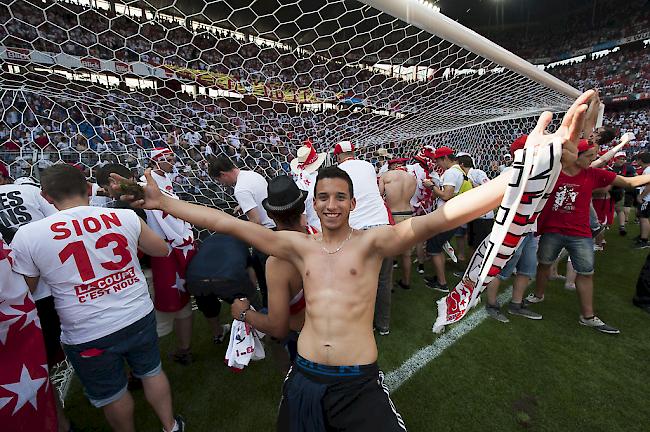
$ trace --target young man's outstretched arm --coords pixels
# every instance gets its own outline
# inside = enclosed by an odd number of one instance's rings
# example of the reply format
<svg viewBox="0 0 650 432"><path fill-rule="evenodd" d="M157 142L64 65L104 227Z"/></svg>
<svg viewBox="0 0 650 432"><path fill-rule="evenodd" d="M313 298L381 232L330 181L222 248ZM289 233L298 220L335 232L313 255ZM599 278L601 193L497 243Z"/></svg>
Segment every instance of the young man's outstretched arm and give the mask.
<svg viewBox="0 0 650 432"><path fill-rule="evenodd" d="M135 208L158 209L175 217L186 221L195 226L230 235L236 237L266 254L289 260L296 255L294 241L296 237L305 235L300 233L287 231L274 231L252 222L243 221L216 209L186 202L162 194L148 169L144 172L147 183L144 187L144 199L134 201L130 204ZM119 183L129 181L116 174L110 174L119 182L114 188L119 189ZM132 196L121 196L124 200L128 201L132 200Z"/></svg>
<svg viewBox="0 0 650 432"><path fill-rule="evenodd" d="M383 256L397 256L416 244L426 240L441 232L447 231L475 219L498 206L503 198L510 176L508 172L493 180L458 196L448 201L445 206L426 216L415 217L391 227L371 231L374 237L375 247L378 253ZM591 90L584 93L578 98L567 112L560 127L553 135L547 135L546 130L552 119L552 113L544 112L540 117L536 126L529 136L526 145L529 150L533 150L537 146L546 145L552 139L560 139L563 145L562 154L562 164L573 163L577 157L577 144L584 127L584 119L587 106L595 95L595 91Z"/></svg>

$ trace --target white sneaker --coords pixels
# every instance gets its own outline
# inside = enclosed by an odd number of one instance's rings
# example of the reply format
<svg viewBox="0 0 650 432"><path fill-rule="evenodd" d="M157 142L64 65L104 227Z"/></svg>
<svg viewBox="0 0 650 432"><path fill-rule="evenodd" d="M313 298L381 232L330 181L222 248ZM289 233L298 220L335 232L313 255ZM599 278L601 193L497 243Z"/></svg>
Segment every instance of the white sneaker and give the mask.
<svg viewBox="0 0 650 432"><path fill-rule="evenodd" d="M540 297L542 298L536 296L534 293L530 293L524 300L526 302L532 304L540 303L544 301L544 296Z"/></svg>
<svg viewBox="0 0 650 432"><path fill-rule="evenodd" d="M610 326L606 324L600 319L596 315L589 319L587 319L580 315L579 323L584 326L591 327L601 332L608 334L619 334L620 330L616 328Z"/></svg>
<svg viewBox="0 0 650 432"><path fill-rule="evenodd" d="M225 324L221 325L222 330L222 334L219 336L214 336L213 339L213 343L216 344L222 344L225 340L231 329L231 325L229 324Z"/></svg>
<svg viewBox="0 0 650 432"><path fill-rule="evenodd" d="M564 285L564 289L570 291L574 291L576 290L576 286L575 283L573 284L566 284Z"/></svg>

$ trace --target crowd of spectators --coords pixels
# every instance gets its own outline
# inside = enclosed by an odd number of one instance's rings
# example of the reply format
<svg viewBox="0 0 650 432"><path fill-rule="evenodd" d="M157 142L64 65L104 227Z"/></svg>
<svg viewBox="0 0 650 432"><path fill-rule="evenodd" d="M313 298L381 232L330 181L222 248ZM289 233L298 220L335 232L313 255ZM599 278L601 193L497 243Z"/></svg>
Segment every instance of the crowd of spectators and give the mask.
<svg viewBox="0 0 650 432"><path fill-rule="evenodd" d="M412 91L413 80L390 77L376 71L281 46L245 40L224 31L203 28L191 29L175 20L156 19L118 14L108 11L70 3L56 3L43 10L43 6L25 1L10 4L4 25L0 25L0 44L8 47L30 49L57 54L63 53L79 57L89 57L127 62L144 62L154 65L170 65L197 70L206 70L226 74L235 79L251 83L287 85L299 89L307 88L330 95L341 93L363 99L377 107L390 107L398 99L397 94Z"/></svg>
<svg viewBox="0 0 650 432"><path fill-rule="evenodd" d="M13 177L38 176L39 171L60 160L83 167L91 177L95 168L109 162L123 163L141 174L145 167L149 151L156 147L170 147L177 155L177 184L180 192L203 193L202 188L213 186L207 174L207 158L212 154L225 153L240 165L262 172L270 178L281 172L290 172L289 163L304 140L310 138L325 151L326 143L334 143L336 137L358 134L367 122L377 122L378 115L333 110L318 112L308 110L287 112L225 99L179 93L178 97L164 98L154 91L126 92L119 89L106 90L95 86L86 89L92 96L92 101L63 97L48 96L28 91L5 91L1 100L4 110L0 125L0 159L7 164ZM384 122L391 118L381 117Z"/></svg>
<svg viewBox="0 0 650 432"><path fill-rule="evenodd" d="M636 140L632 142L627 150L630 155L632 155L650 150L649 144L650 142L650 110L647 106L645 109L625 109L621 111L613 111L605 113L604 121L604 125L613 127L617 131L619 136L627 132L631 132L635 135Z"/></svg>
<svg viewBox="0 0 650 432"><path fill-rule="evenodd" d="M635 44L634 48L623 47L617 51L595 59L590 59L575 63L548 68L547 71L582 91L591 88L598 88L602 97L624 95L636 93L650 93L650 47Z"/></svg>
<svg viewBox="0 0 650 432"><path fill-rule="evenodd" d="M547 14L547 19L528 24L521 23L508 29L494 28L487 32L488 37L509 50L526 59L549 58L555 60L560 57L578 50L595 46L599 44L632 36L648 31L650 27L650 9L648 0L630 0L622 2L615 0L598 0L595 4L595 14L591 2L567 14L556 12Z"/></svg>

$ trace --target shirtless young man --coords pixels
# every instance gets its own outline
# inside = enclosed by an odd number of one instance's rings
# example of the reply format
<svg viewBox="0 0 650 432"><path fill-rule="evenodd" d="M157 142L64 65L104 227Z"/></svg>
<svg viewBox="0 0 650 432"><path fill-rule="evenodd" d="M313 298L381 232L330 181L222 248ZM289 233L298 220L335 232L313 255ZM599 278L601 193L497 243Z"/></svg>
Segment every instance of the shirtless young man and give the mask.
<svg viewBox="0 0 650 432"><path fill-rule="evenodd" d="M439 232L443 232L467 222L498 206L504 194L509 177L503 176L463 194L435 212L394 225L361 231L352 230L348 223L349 214L355 206L352 183L348 175L338 168L325 168L319 173L315 189L314 206L321 221L323 232L314 236L288 231L272 231L255 224L234 218L221 211L168 198L161 194L148 171L144 200L135 201L133 205L160 209L197 226L235 236L269 254L291 262L302 275L306 301L305 322L298 343L299 355L285 382L277 430L305 431L344 430L405 431L404 422L396 412L383 383L383 375L376 365L377 349L373 333L374 304L380 267L384 257L395 256ZM595 92L584 92L570 108L557 132L549 136L543 135L553 116L548 112L543 113L534 131L530 134L527 145L532 148L556 138L563 142L563 159L571 162L577 158L577 143L588 102Z"/></svg>
<svg viewBox="0 0 650 432"><path fill-rule="evenodd" d="M417 182L416 177L407 171L405 164L409 159L406 158L388 160L388 165L389 171L383 174L379 180L379 189L382 196L384 196L386 203L391 211L395 224L412 218L413 210L410 202L416 190ZM403 278L396 283L403 289L410 289L411 271L412 264L411 259L411 251L409 248L402 256L402 264Z"/></svg>

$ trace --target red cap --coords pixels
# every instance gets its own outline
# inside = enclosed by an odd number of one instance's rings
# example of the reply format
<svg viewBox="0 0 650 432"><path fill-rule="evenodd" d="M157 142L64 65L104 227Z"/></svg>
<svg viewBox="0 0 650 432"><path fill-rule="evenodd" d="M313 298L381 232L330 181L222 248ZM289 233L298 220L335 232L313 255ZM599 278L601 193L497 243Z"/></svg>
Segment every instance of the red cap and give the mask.
<svg viewBox="0 0 650 432"><path fill-rule="evenodd" d="M355 148L353 144L349 141L341 141L335 145L334 151L334 155L337 155L343 153L353 152Z"/></svg>
<svg viewBox="0 0 650 432"><path fill-rule="evenodd" d="M437 159L454 154L454 150L448 147L444 146L443 146L439 148L435 151L435 153L434 158Z"/></svg>
<svg viewBox="0 0 650 432"><path fill-rule="evenodd" d="M6 178L9 178L9 173L7 168L4 164L0 163L0 175Z"/></svg>
<svg viewBox="0 0 650 432"><path fill-rule="evenodd" d="M516 139L510 146L510 154L514 156L515 151L519 150L524 148L527 140L528 136L529 135L525 134Z"/></svg>
<svg viewBox="0 0 650 432"><path fill-rule="evenodd" d="M396 158L388 161L388 165L395 164L405 163L410 159L406 158Z"/></svg>
<svg viewBox="0 0 650 432"><path fill-rule="evenodd" d="M595 146L594 145L594 144L589 141L585 139L581 139L578 144L578 152L581 153L586 151Z"/></svg>
<svg viewBox="0 0 650 432"><path fill-rule="evenodd" d="M150 153L150 157L152 160L156 160L164 155L173 154L172 150L168 148L164 147L157 147L152 149Z"/></svg>

